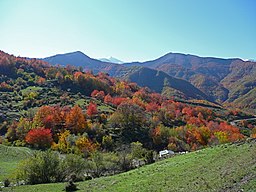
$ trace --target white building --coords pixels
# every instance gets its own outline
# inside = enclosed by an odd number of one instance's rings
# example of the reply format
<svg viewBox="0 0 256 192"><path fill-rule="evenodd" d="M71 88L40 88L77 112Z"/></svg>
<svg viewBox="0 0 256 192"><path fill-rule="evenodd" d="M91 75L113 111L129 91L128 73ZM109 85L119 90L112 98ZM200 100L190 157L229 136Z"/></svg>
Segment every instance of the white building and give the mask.
<svg viewBox="0 0 256 192"><path fill-rule="evenodd" d="M159 156L160 158L163 157L171 155L175 154L174 153L174 151L168 150L161 150L163 151L159 151Z"/></svg>

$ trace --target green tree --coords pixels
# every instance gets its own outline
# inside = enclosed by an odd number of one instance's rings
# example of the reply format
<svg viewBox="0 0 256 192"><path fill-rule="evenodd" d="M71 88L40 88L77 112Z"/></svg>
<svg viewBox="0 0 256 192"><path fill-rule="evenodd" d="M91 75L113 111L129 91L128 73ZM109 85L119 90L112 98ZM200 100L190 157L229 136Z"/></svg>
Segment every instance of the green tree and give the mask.
<svg viewBox="0 0 256 192"><path fill-rule="evenodd" d="M115 134L119 135L120 139L124 142L129 143L139 141L143 143L148 142L149 140L149 131L147 123L147 119L145 113L141 107L135 104L131 103L124 103L120 104L116 111L111 117L109 123L110 121L110 126L115 133Z"/></svg>
<svg viewBox="0 0 256 192"><path fill-rule="evenodd" d="M146 149L144 148L143 147L142 143L138 142L132 142L131 145L131 152L132 158L136 159L140 159L144 158L146 153Z"/></svg>

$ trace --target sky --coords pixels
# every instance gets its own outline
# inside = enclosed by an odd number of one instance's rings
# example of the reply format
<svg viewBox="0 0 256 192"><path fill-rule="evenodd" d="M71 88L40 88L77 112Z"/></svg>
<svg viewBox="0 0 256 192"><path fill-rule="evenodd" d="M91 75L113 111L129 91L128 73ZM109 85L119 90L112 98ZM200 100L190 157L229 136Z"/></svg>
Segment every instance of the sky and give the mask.
<svg viewBox="0 0 256 192"><path fill-rule="evenodd" d="M18 56L41 58L61 53L80 51L93 58L102 58L112 56L124 61L143 61L155 59L169 52L228 58L256 59L256 0L0 0L0 49L8 53Z"/></svg>

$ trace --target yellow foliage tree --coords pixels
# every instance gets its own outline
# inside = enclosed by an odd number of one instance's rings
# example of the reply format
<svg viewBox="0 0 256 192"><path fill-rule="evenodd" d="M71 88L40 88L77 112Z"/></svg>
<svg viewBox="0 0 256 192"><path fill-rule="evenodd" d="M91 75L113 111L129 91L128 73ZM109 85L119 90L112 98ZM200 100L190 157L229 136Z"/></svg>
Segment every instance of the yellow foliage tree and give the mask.
<svg viewBox="0 0 256 192"><path fill-rule="evenodd" d="M70 131L68 130L64 131L63 133L59 133L58 136L58 142L56 146L56 149L60 151L61 152L65 153L69 153L71 149L71 145L68 140L68 138L70 135Z"/></svg>
<svg viewBox="0 0 256 192"><path fill-rule="evenodd" d="M218 131L214 133L214 135L218 140L220 144L226 143L229 142L228 135L226 132L220 131Z"/></svg>
<svg viewBox="0 0 256 192"><path fill-rule="evenodd" d="M75 143L77 147L80 151L81 152L86 156L88 156L88 154L96 151L96 150L99 146L99 144L95 144L88 139L87 137L83 136L82 136L78 138Z"/></svg>

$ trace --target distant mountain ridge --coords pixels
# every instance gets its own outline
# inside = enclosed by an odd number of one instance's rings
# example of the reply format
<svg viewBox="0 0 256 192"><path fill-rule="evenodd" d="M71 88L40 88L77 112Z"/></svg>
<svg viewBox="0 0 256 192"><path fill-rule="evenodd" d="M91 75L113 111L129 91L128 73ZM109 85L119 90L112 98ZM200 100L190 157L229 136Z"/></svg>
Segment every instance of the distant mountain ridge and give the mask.
<svg viewBox="0 0 256 192"><path fill-rule="evenodd" d="M69 64L77 67L83 67L84 70L89 70L94 72L95 73L102 72L106 72L113 76L115 76L115 73L119 70L124 67L118 64L113 63L105 62L95 59L91 58L83 53L79 51L75 51L77 52L73 52L64 54L58 54L53 56L47 57L43 59L44 61L48 62L53 65L57 65L57 64L65 66Z"/></svg>
<svg viewBox="0 0 256 192"><path fill-rule="evenodd" d="M173 53L169 53L154 60L143 62L136 62L119 64L93 59L79 51L76 52L52 56L44 59L46 61L52 64L58 64L65 65L70 64L76 66L81 66L86 70L90 70L96 73L101 72L105 72L115 77L124 78L142 85L142 77L144 78L143 85L162 93L162 92L166 93L166 88L164 91L164 84L155 75L150 75L149 71L140 68L149 68L152 70L156 70L154 74L158 71L162 71L166 74L162 76L168 75L167 79L173 78L174 83L176 78L185 80L187 81L204 94L208 100L228 104L232 103L239 107L248 109L256 112L256 97L255 93L256 85L256 62L248 61L244 61L238 58L225 59L210 57L201 57L189 54ZM158 84L151 83L157 80ZM178 90L177 94L182 94ZM152 88L152 84L154 84L154 88ZM155 89L157 85L159 88Z"/></svg>

